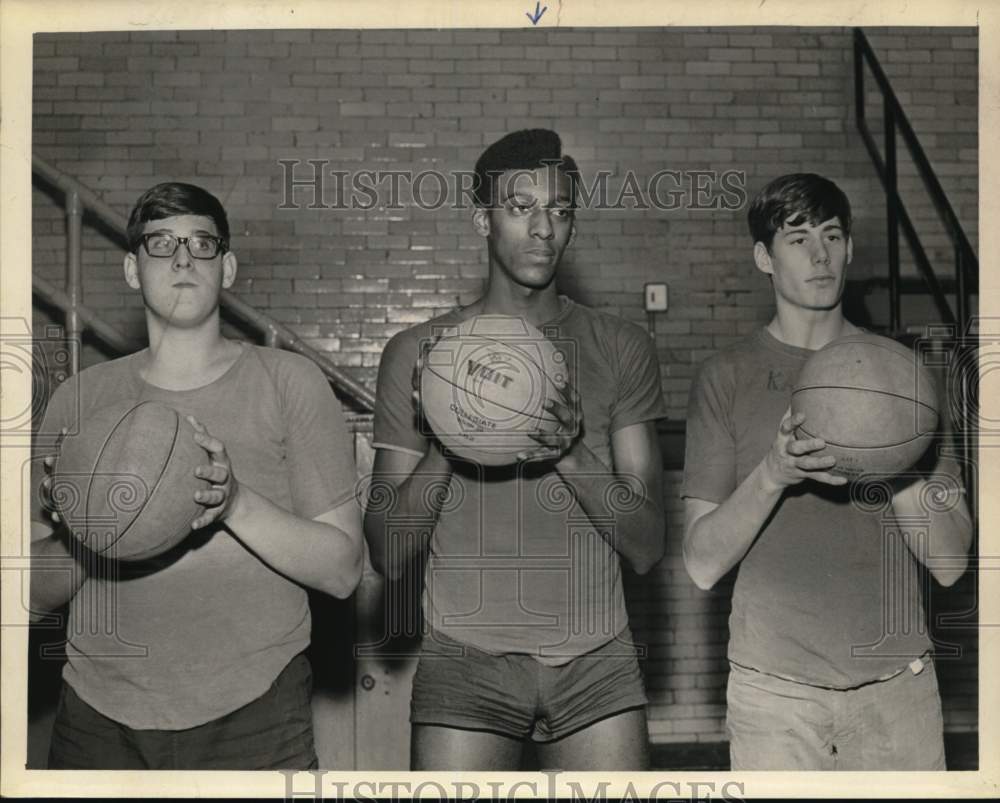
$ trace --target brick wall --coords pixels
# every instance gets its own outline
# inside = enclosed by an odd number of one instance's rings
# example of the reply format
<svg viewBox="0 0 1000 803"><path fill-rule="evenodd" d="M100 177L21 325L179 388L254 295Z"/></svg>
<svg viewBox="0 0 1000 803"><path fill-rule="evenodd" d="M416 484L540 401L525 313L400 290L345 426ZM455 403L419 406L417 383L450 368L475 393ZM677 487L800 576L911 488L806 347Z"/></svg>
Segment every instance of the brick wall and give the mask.
<svg viewBox="0 0 1000 803"><path fill-rule="evenodd" d="M77 178L125 215L140 192L159 180L189 180L206 186L223 200L230 214L241 272L235 290L372 385L382 346L394 332L481 292L486 272L483 242L472 231L468 210L406 208L361 210L309 209L310 193L298 190L299 210L279 209L285 177L279 159L299 159L298 178L308 175L307 159L319 159L340 170L469 170L484 146L515 127L542 126L557 128L586 177L608 169L610 198L616 198L629 170L642 188L658 170L742 171L751 193L777 174L801 170L822 172L842 184L856 211L854 276L880 275L885 272L884 195L854 128L850 29L731 28L698 30L326 31L142 32L36 36L35 44L33 151ZM690 379L698 362L766 321L772 312L770 286L753 268L743 209L625 209L580 211L577 238L561 270L560 287L578 300L645 324L641 286L652 279L670 283L671 310L656 320L656 338L671 418L683 419ZM678 556L682 523L676 493L680 476L669 475L671 540L668 557L652 576L631 582L636 631L650 646L651 731L658 741L722 739L727 589L704 595L687 580ZM869 32L874 46L974 246L977 232L976 35L971 29L882 29ZM121 248L98 230L86 228L84 253L84 301L133 335L142 334L141 303L121 282ZM63 212L48 190L35 188L32 265L37 274L60 281L65 259ZM975 728L975 653L966 645L966 660L954 662L946 697L949 728ZM903 160L900 185L933 255L947 264L951 254L913 172ZM960 609L971 589L947 597ZM880 106L868 102L876 131ZM88 362L104 356L88 349Z"/></svg>
<svg viewBox="0 0 1000 803"><path fill-rule="evenodd" d="M278 210L285 178L278 159L328 159L330 169L469 170L484 145L514 127L541 125L558 129L586 175L611 169L610 196L616 198L629 169L643 186L658 169L743 171L751 192L782 171L818 170L841 182L857 208L855 275L884 273L884 201L870 162L853 129L850 33L848 29L738 29L725 30L333 31L256 31L38 35L35 43L34 150L126 213L140 192L159 179L185 179L203 183L224 199L232 218L241 270L236 290L370 383L385 339L399 329L479 293L485 273L484 248L461 210ZM657 279L670 283L672 309L656 323L666 394L673 418L682 418L693 365L770 316L769 285L750 263L743 211L628 209L580 212L578 238L563 268L562 287L579 300L642 322L642 283ZM973 243L977 232L976 36L967 29L872 30L872 41ZM88 233L85 250L85 301L134 334L141 334L140 303L120 282L120 251L99 234ZM37 190L33 238L35 271L51 278L62 276L64 223L60 209ZM918 180L901 164L901 184L928 236L933 256L951 259L928 202L917 190ZM311 201L308 191L297 191L299 204Z"/></svg>
<svg viewBox="0 0 1000 803"><path fill-rule="evenodd" d="M921 143L961 223L975 248L978 234L978 73L977 69L978 39L973 30L959 29L936 31L921 29L903 30L872 31L870 40ZM921 239L932 262L947 278L953 257L951 243L932 206L911 158L898 137L900 193L920 231ZM874 81L866 77L868 88L866 110L876 136L883 136L881 97L874 90ZM904 271L914 272L914 265L904 247Z"/></svg>

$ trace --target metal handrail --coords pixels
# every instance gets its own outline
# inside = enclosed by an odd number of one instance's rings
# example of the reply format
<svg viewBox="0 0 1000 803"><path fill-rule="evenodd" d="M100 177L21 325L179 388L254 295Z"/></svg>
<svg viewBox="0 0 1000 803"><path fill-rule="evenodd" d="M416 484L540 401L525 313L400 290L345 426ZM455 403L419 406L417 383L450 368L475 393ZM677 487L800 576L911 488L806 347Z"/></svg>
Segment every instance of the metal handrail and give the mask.
<svg viewBox="0 0 1000 803"><path fill-rule="evenodd" d="M898 226L902 228L920 271L945 322L956 324L964 334L968 325L968 296L978 284L978 258L969 241L868 39L860 28L854 28L855 109L857 125L887 195L887 214L889 230L890 284L890 330L897 331L899 327L899 273ZM952 311L898 191L897 181L896 138L897 130L907 148L935 208L954 246L955 258L957 312ZM874 138L866 123L864 69L866 61L883 98L885 129L885 159L881 156Z"/></svg>
<svg viewBox="0 0 1000 803"><path fill-rule="evenodd" d="M119 352L127 353L137 350L141 344L137 341L128 337L122 333L114 326L106 322L97 314L81 303L77 302L75 306L75 311L81 323L85 324L103 342ZM74 307L73 303L69 295L52 283L41 277L35 276L32 281L32 287L33 293L47 303L64 311Z"/></svg>
<svg viewBox="0 0 1000 803"><path fill-rule="evenodd" d="M132 351L138 345L81 303L80 247L81 225L84 212L90 212L124 241L126 237L127 219L83 185L37 156L32 156L33 174L65 194L68 223L67 273L67 290L62 291L46 280L33 276L32 285L34 294L64 311L67 316L67 335L72 347L71 370L75 373L79 368L79 344L84 324L101 340L118 351ZM369 389L348 375L323 353L311 347L290 329L246 303L230 292L223 289L219 297L221 307L265 336L268 344L296 352L312 360L323 372L334 387L364 411L374 411L375 397Z"/></svg>
<svg viewBox="0 0 1000 803"><path fill-rule="evenodd" d="M976 402L974 388L979 384L977 359L966 359L977 348L976 335L972 330L969 309L969 295L978 288L979 261L868 39L860 28L853 28L856 124L886 192L889 251L890 330L895 334L899 330L900 302L899 227L903 231L922 277L945 323L950 324L957 329L958 363L961 367L958 390L964 414L958 422L963 476L969 495L970 507L974 513L978 505L978 481L972 457L977 447ZM952 310L898 191L896 145L897 130L903 141L953 245L954 253L956 312ZM870 69L883 99L885 158L881 156L874 138L866 124L864 70L865 62Z"/></svg>

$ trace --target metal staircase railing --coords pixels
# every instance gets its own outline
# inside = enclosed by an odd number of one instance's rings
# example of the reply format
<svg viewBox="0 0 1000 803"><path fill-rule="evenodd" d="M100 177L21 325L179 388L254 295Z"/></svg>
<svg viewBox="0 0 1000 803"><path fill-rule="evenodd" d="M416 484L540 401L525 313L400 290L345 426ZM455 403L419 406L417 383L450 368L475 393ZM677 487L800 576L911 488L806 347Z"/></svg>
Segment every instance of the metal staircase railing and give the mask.
<svg viewBox="0 0 1000 803"><path fill-rule="evenodd" d="M32 283L33 294L64 312L66 319L66 332L70 350L70 372L75 373L79 370L81 336L85 328L107 345L119 352L134 351L139 345L81 303L82 289L81 261L83 213L90 212L125 243L127 219L83 185L38 157L32 156L33 177L59 190L64 194L67 219L67 265L65 290L40 277L33 276ZM220 306L227 312L263 336L267 345L294 351L312 360L324 373L336 390L361 411L370 412L374 409L375 396L369 389L349 376L326 355L310 346L290 329L241 300L231 292L223 290L220 297Z"/></svg>
<svg viewBox="0 0 1000 803"><path fill-rule="evenodd" d="M964 480L969 493L970 507L974 513L978 502L975 460L977 441L978 334L970 310L970 296L978 291L979 261L867 37L860 28L853 28L853 43L856 123L886 193L889 271L890 332L895 336L900 332L900 301L901 295L899 234L901 228L922 279L944 323L954 333L951 359L957 370L954 376L960 414L953 423L957 433ZM956 305L952 309L899 192L897 150L897 138L903 142L953 246ZM884 155L880 150L866 119L866 65L882 98L884 132Z"/></svg>
<svg viewBox="0 0 1000 803"><path fill-rule="evenodd" d="M854 28L854 45L855 109L857 125L886 193L889 254L890 330L897 333L900 327L900 278L899 233L900 227L914 256L917 267L931 294L945 323L958 325L960 332L966 332L969 321L969 296L978 289L978 259L875 53L863 31ZM956 310L952 310L898 191L897 150L897 132L905 145L953 245L956 295ZM880 152L875 139L867 124L865 105L865 63L870 70L883 101L884 135L884 157Z"/></svg>

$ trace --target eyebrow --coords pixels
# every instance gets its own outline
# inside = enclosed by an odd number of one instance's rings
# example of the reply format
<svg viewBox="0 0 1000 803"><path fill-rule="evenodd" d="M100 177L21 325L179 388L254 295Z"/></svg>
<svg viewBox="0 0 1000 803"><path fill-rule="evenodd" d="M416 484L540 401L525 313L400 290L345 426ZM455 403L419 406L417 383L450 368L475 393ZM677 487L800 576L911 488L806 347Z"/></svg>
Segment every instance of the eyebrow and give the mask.
<svg viewBox="0 0 1000 803"><path fill-rule="evenodd" d="M795 228L782 233L782 236L788 236L798 234L809 233L812 229L802 228ZM826 232L832 230L843 231L843 227L840 225L835 223L831 223L824 226L819 230L822 232Z"/></svg>
<svg viewBox="0 0 1000 803"><path fill-rule="evenodd" d="M147 232L144 234L169 234L175 236L177 236L174 230L167 228L160 228ZM201 235L219 238L220 236L204 229L197 229L190 233L193 235Z"/></svg>
<svg viewBox="0 0 1000 803"><path fill-rule="evenodd" d="M571 203L571 199L569 195L561 194L559 196L549 203L549 208L562 204L569 206ZM512 199L517 200L519 197L517 190L500 199L501 205ZM526 196L520 196L521 200L530 200L533 204L537 202L537 198L530 198Z"/></svg>

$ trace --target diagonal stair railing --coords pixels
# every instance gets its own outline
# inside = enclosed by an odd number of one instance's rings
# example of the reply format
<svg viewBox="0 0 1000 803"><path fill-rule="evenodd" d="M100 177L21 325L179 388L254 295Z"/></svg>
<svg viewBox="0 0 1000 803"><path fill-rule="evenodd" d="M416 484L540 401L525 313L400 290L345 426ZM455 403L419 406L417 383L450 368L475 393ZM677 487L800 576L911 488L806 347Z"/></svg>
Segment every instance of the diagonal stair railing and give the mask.
<svg viewBox="0 0 1000 803"><path fill-rule="evenodd" d="M956 397L951 406L959 411L953 423L956 430L964 480L969 493L970 507L975 513L978 499L975 463L978 427L978 330L971 312L970 297L978 292L979 266L978 258L867 37L860 28L853 28L855 111L857 127L885 191L888 240L890 333L895 337L900 331L900 301L901 293L899 235L902 230L921 277L944 324L954 332L951 356ZM899 192L898 179L897 139L904 144L953 247L954 263L955 309L949 302ZM882 98L884 147L881 152L866 119L866 65Z"/></svg>
<svg viewBox="0 0 1000 803"><path fill-rule="evenodd" d="M897 332L900 328L900 271L899 234L901 229L913 254L916 265L945 323L958 325L960 331L965 332L969 322L969 296L977 291L979 266L978 259L869 41L861 29L854 28L855 113L858 129L885 190L889 241L890 331ZM897 155L897 134L907 149L933 205L953 245L956 294L956 308L952 310L905 205L899 194ZM884 132L884 155L880 152L874 136L868 125L865 104L866 98L865 63L870 71L882 99Z"/></svg>
<svg viewBox="0 0 1000 803"><path fill-rule="evenodd" d="M81 243L84 212L89 212L125 243L127 219L83 185L37 156L32 157L33 178L61 191L64 195L67 220L67 257L66 286L64 290L42 277L32 276L32 290L34 295L63 312L70 352L70 372L75 373L79 370L81 336L85 329L116 351L124 353L135 350L138 345L82 303ZM293 351L310 359L320 368L337 391L362 412L373 412L375 397L370 390L347 374L325 354L313 348L287 327L243 301L230 292L223 289L220 300L222 308L263 337L267 345Z"/></svg>

